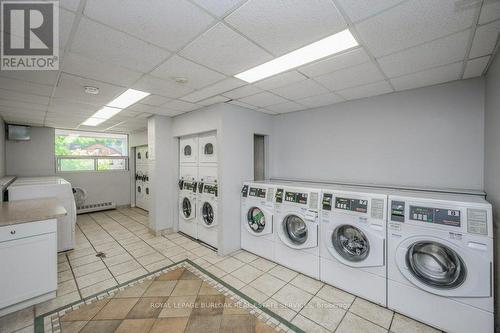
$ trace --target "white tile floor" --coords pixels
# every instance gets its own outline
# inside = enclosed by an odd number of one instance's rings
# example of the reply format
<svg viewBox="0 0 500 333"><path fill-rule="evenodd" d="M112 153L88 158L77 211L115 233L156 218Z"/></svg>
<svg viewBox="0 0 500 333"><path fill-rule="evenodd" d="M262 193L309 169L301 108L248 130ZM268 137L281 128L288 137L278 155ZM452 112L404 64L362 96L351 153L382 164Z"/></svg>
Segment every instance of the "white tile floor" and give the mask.
<svg viewBox="0 0 500 333"><path fill-rule="evenodd" d="M146 226L148 222L147 213L134 207L78 216L75 250L58 255L59 283L56 298L49 301L0 318L0 333L23 332L33 332L33 323L34 317L163 267L187 258L257 301L268 306L271 310L307 332L391 332L395 333L418 332L438 332L437 330L345 292L247 252L241 251L225 257L220 257L213 251L188 238L176 233L160 236L153 236ZM106 258L96 257L97 252L105 252Z"/></svg>

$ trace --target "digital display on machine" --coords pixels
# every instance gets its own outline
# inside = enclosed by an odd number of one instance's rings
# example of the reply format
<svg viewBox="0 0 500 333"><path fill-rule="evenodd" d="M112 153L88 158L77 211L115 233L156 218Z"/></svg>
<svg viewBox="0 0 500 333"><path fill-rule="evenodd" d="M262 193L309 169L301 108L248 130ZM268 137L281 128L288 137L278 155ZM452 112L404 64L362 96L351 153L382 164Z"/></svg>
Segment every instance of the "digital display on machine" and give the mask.
<svg viewBox="0 0 500 333"><path fill-rule="evenodd" d="M391 220L397 222L404 222L405 220L405 202L403 201L392 201L391 206Z"/></svg>
<svg viewBox="0 0 500 333"><path fill-rule="evenodd" d="M335 208L345 210L362 213L367 213L368 209L368 201L366 200L353 199L336 197L335 200Z"/></svg>
<svg viewBox="0 0 500 333"><path fill-rule="evenodd" d="M330 193L324 193L323 196L322 204L322 208L323 210L327 210L331 211L332 209L332 205L333 195Z"/></svg>
<svg viewBox="0 0 500 333"><path fill-rule="evenodd" d="M276 190L275 199L276 203L282 203L283 201L283 194L284 190L279 188Z"/></svg>
<svg viewBox="0 0 500 333"><path fill-rule="evenodd" d="M266 196L266 191L265 189L257 188L250 187L249 194L249 196L257 197L261 198L265 198Z"/></svg>
<svg viewBox="0 0 500 333"><path fill-rule="evenodd" d="M242 197L247 197L248 193L248 185L244 185L242 189Z"/></svg>
<svg viewBox="0 0 500 333"><path fill-rule="evenodd" d="M184 182L183 185L183 189L185 190L194 191L195 193L196 189L196 183L194 182Z"/></svg>
<svg viewBox="0 0 500 333"><path fill-rule="evenodd" d="M302 204L307 204L308 193L294 192L290 192L286 191L285 194L285 201L290 202Z"/></svg>
<svg viewBox="0 0 500 333"><path fill-rule="evenodd" d="M460 210L448 209L435 208L414 206L410 206L410 219L416 221L431 223L450 226L460 227L461 223L461 214Z"/></svg>
<svg viewBox="0 0 500 333"><path fill-rule="evenodd" d="M203 193L213 194L217 196L217 185L204 185Z"/></svg>

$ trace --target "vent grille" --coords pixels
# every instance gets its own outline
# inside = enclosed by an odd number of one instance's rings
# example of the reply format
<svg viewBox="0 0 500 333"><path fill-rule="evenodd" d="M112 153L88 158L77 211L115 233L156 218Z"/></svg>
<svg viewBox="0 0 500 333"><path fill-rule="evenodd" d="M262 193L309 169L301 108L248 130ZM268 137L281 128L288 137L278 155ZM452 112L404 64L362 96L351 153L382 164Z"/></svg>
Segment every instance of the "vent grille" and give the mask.
<svg viewBox="0 0 500 333"><path fill-rule="evenodd" d="M318 208L319 193L315 192L311 192L310 194L309 209L312 209L317 210Z"/></svg>
<svg viewBox="0 0 500 333"><path fill-rule="evenodd" d="M104 203L99 203L84 205L80 207L77 207L77 214L79 214L93 212L105 210L114 209L116 208L116 204L113 202L102 202Z"/></svg>

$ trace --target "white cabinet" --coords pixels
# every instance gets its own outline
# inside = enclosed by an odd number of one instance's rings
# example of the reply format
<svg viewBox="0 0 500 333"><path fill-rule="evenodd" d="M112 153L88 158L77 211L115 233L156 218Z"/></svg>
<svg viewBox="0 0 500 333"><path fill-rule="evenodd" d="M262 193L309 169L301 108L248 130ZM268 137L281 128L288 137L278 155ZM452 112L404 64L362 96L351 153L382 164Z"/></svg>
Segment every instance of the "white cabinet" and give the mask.
<svg viewBox="0 0 500 333"><path fill-rule="evenodd" d="M0 316L23 308L36 303L55 297L57 286L57 219L2 226L0 228L0 265L1 269L0 280Z"/></svg>

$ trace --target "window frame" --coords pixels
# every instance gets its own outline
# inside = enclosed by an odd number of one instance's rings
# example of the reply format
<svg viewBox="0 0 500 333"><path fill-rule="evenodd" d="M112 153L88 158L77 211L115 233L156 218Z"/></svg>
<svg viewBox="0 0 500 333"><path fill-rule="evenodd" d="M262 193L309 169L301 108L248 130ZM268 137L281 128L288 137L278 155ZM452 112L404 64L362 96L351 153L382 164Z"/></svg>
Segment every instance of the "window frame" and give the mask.
<svg viewBox="0 0 500 333"><path fill-rule="evenodd" d="M84 173L129 172L130 168L130 156L129 138L128 134L116 133L118 135L126 137L126 156L108 156L104 155L100 156L92 155L57 155L54 150L55 166L55 173ZM88 160L93 160L93 170L61 170L61 165L63 160L79 160L77 159ZM114 133L108 133L61 129L56 129L54 136L54 149L55 147L55 138L62 133L78 133L82 136L91 137L94 132L97 137L102 137L106 134L112 137ZM112 160L114 159L124 161L124 169L117 169L99 170L99 160Z"/></svg>

